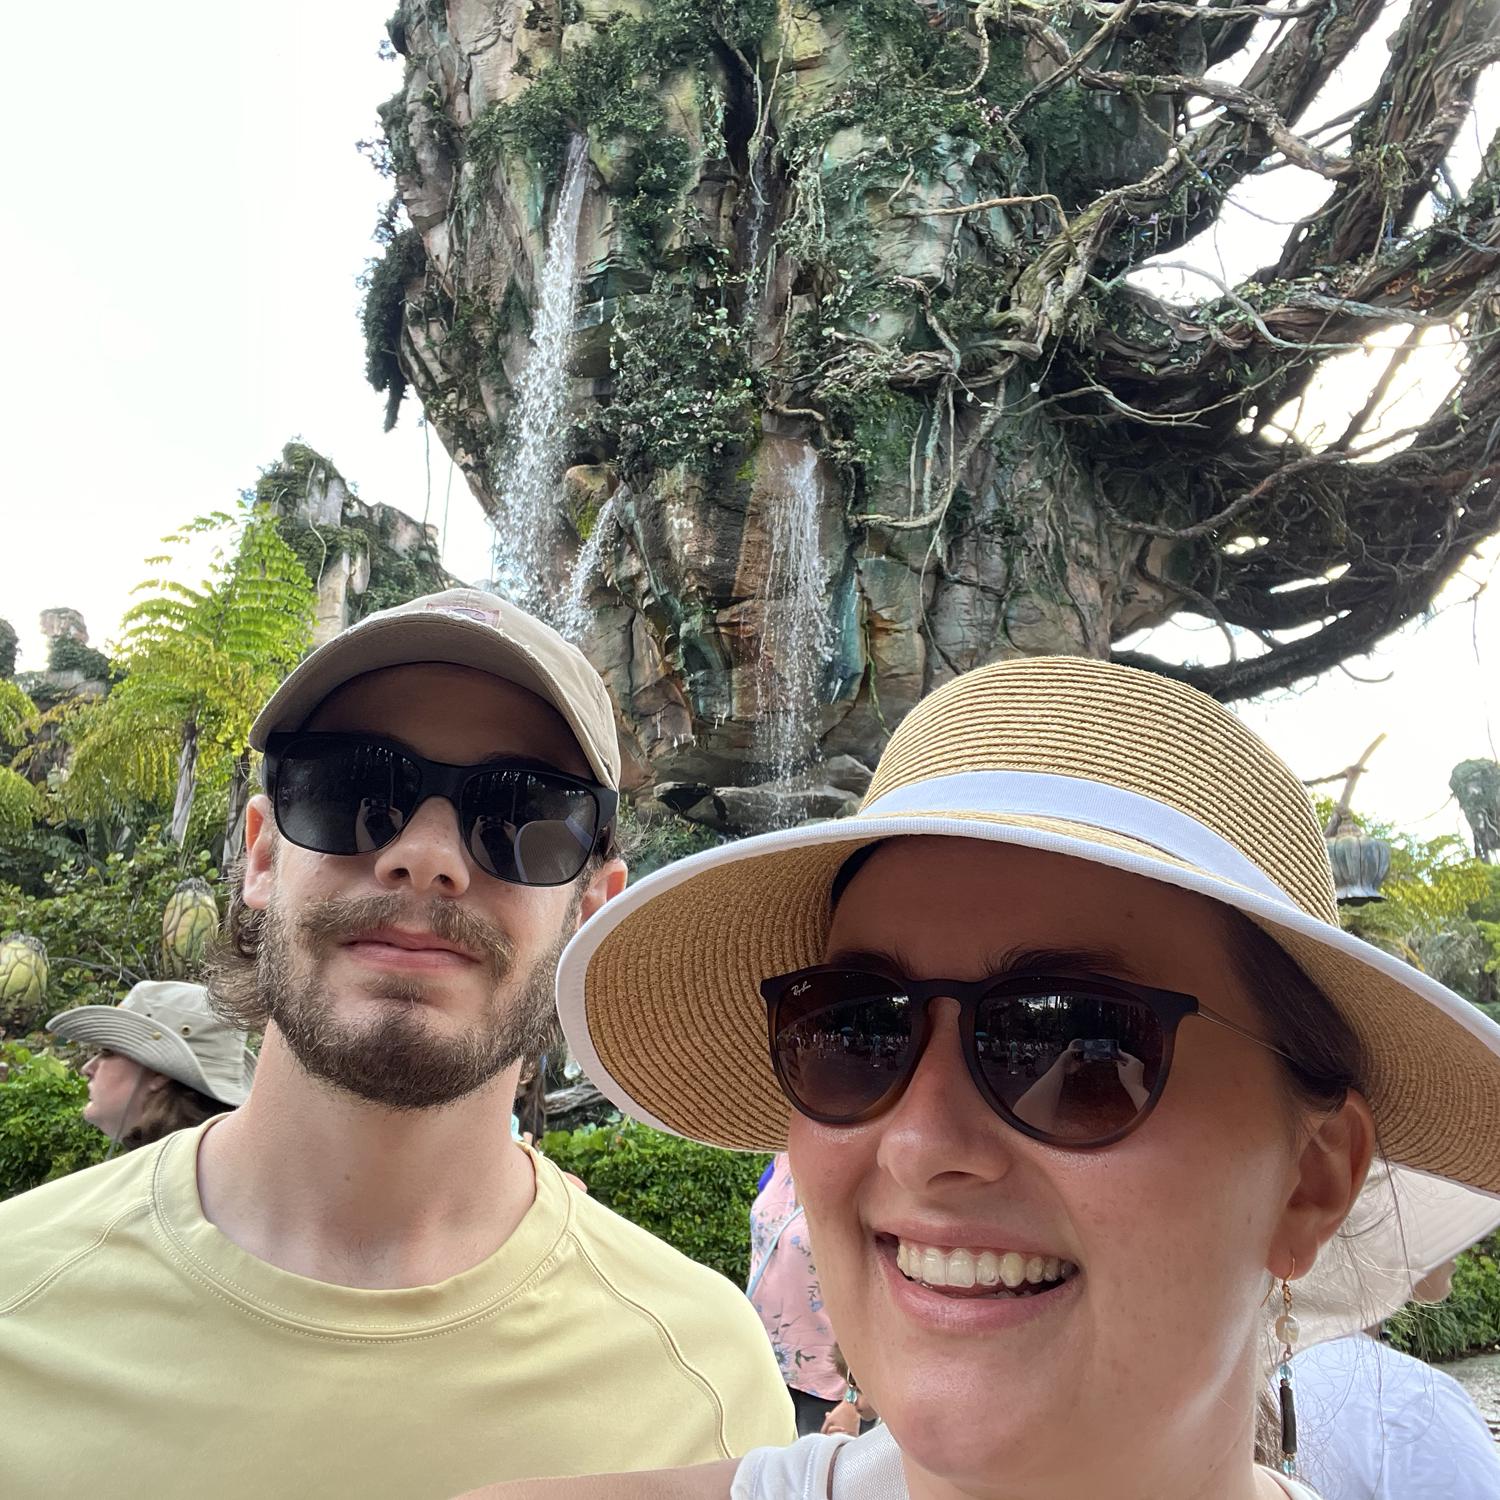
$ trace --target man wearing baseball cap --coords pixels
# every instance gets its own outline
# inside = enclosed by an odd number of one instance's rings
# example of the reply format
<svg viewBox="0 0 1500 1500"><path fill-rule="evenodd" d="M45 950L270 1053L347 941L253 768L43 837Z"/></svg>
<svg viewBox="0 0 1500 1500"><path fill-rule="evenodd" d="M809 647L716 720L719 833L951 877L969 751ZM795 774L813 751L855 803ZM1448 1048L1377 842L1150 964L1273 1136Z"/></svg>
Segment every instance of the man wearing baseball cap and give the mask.
<svg viewBox="0 0 1500 1500"><path fill-rule="evenodd" d="M251 732L265 759L265 794L251 800L229 944L210 983L220 1013L265 1035L250 1097L235 1113L0 1205L0 1464L7 1496L75 1494L449 1496L490 1479L694 1464L792 1437L791 1407L755 1314L737 1290L570 1187L553 1165L512 1140L508 1124L519 1071L548 1044L556 958L579 924L624 887L625 867L613 850L620 763L605 687L574 647L503 600L476 590L450 590L369 617L311 654L270 699Z"/></svg>

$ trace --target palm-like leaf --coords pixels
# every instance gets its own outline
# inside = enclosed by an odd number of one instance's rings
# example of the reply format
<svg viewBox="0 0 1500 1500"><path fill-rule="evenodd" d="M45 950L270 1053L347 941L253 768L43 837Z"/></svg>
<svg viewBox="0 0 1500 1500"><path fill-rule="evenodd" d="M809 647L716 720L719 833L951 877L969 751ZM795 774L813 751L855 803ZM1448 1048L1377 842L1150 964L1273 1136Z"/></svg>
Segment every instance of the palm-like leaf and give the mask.
<svg viewBox="0 0 1500 1500"><path fill-rule="evenodd" d="M136 592L144 596L126 612L118 662L126 675L106 700L76 718L70 737L75 747L61 797L70 816L86 818L141 799L160 805L172 802L179 775L179 756L185 737L196 737L196 760L202 779L216 785L228 779L230 763L244 750L255 713L309 645L316 594L298 558L280 537L270 511L247 505L237 516L218 514L197 520L166 541L172 545L203 534L223 535L203 585L195 587L167 574L146 582Z"/></svg>

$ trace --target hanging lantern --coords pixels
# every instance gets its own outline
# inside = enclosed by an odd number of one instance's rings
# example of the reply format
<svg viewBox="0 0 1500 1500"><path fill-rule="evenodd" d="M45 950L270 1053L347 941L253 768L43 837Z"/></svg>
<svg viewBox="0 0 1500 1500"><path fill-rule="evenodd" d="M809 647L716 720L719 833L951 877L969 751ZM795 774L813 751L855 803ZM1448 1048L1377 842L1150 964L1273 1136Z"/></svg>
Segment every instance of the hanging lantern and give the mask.
<svg viewBox="0 0 1500 1500"><path fill-rule="evenodd" d="M38 939L14 932L0 942L0 1006L14 1013L29 1012L40 1007L46 995L48 979L48 961L44 945Z"/></svg>
<svg viewBox="0 0 1500 1500"><path fill-rule="evenodd" d="M1382 899L1380 887L1389 873L1391 861L1391 849L1388 841L1351 829L1326 839L1326 845L1333 869L1337 900L1340 905L1358 906Z"/></svg>
<svg viewBox="0 0 1500 1500"><path fill-rule="evenodd" d="M206 881L198 877L189 877L178 884L167 903L163 916L162 950L165 967L171 976L181 978L193 973L203 961L209 943L218 928L219 914L211 888Z"/></svg>

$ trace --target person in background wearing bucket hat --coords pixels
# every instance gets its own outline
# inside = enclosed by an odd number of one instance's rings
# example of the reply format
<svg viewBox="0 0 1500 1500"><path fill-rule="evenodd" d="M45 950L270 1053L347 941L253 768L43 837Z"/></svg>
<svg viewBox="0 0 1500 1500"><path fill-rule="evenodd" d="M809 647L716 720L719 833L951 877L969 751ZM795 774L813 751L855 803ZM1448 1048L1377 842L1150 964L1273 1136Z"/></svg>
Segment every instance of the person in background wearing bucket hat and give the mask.
<svg viewBox="0 0 1500 1500"><path fill-rule="evenodd" d="M569 1186L556 1167L510 1135L516 1080L553 1037L555 961L567 937L625 885L614 842L620 766L612 710L599 675L554 631L488 593L456 589L370 616L311 654L280 686L251 729L267 788L247 808L245 862L210 991L221 1015L265 1034L249 1099L231 1115L0 1204L0 1489L8 1500L57 1495L442 1497L495 1475L593 1471L724 1458L795 1435L790 1403L755 1314L738 1289Z"/></svg>
<svg viewBox="0 0 1500 1500"><path fill-rule="evenodd" d="M1338 1254L1321 1258L1299 1307L1303 1349L1291 1361L1298 1395L1299 1440L1306 1457L1304 1470L1323 1500L1491 1500L1500 1495L1500 1452L1485 1420L1464 1388L1449 1374L1382 1342L1380 1324L1407 1303L1437 1304L1449 1297L1457 1254L1500 1228L1500 1203L1488 1195L1411 1172L1375 1170L1333 1248Z"/></svg>
<svg viewBox="0 0 1500 1500"><path fill-rule="evenodd" d="M81 1069L91 1092L82 1117L127 1151L148 1144L180 1129L196 1125L244 1102L253 1079L255 1058L245 1045L246 1033L225 1023L210 1008L205 990L201 985L164 981L145 981L134 986L118 1006L83 1005L54 1016L46 1028L62 1038L99 1049Z"/></svg>
<svg viewBox="0 0 1500 1500"><path fill-rule="evenodd" d="M492 1487L508 1500L901 1500L1302 1500L1293 1383L1278 1373L1299 1347L1299 1292L1352 1211L1377 1147L1391 1167L1500 1194L1500 1027L1428 977L1341 931L1322 831L1298 779L1219 703L1162 677L1099 661L1048 657L999 663L958 677L915 707L889 740L859 814L725 845L662 869L600 912L565 951L557 980L564 1027L583 1069L620 1108L661 1128L722 1147L789 1151L832 1325L885 1425L858 1439L817 1436L705 1469ZM1270 1428L1256 1421L1268 1375L1282 1410Z"/></svg>

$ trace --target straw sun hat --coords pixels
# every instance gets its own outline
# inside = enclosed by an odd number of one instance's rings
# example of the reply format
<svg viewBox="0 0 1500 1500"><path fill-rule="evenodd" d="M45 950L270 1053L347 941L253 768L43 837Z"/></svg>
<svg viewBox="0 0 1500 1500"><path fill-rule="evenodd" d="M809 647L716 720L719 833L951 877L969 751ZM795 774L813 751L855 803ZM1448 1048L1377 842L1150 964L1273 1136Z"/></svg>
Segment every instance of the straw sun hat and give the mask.
<svg viewBox="0 0 1500 1500"><path fill-rule="evenodd" d="M112 1050L229 1106L239 1106L248 1095L255 1070L255 1056L245 1047L245 1034L227 1024L211 1010L204 986L180 982L146 981L136 984L117 1006L87 1005L65 1011L51 1018L46 1029L71 1040Z"/></svg>
<svg viewBox="0 0 1500 1500"><path fill-rule="evenodd" d="M1370 1068L1366 1089L1390 1163L1500 1193L1500 1030L1461 996L1340 930L1325 843L1305 790L1283 762L1222 706L1197 691L1149 673L1093 660L1036 657L981 668L951 681L912 710L889 741L859 814L732 843L669 866L612 901L582 929L563 954L558 979L559 1009L574 1056L607 1097L632 1115L677 1134L729 1148L774 1150L784 1146L789 1109L770 1070L761 979L823 961L832 880L851 852L899 834L962 837L1056 852L1194 891L1237 909L1278 942L1344 1015L1364 1045Z"/></svg>

